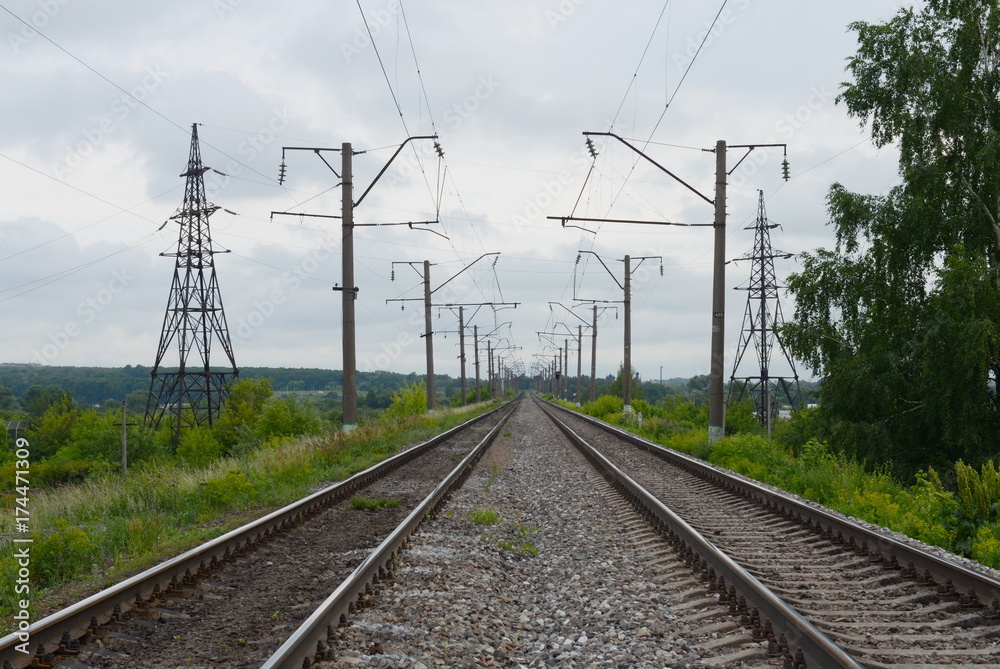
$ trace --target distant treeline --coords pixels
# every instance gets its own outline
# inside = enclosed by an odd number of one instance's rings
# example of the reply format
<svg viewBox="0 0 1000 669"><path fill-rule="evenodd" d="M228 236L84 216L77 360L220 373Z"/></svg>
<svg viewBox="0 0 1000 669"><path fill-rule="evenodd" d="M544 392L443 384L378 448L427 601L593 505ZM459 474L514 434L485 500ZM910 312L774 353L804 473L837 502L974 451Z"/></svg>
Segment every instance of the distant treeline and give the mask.
<svg viewBox="0 0 1000 669"><path fill-rule="evenodd" d="M0 393L7 388L15 398L23 398L31 386L56 387L69 392L78 404L105 405L109 400L119 403L131 394L149 392L151 367L140 365L128 365L122 368L55 366L16 364L0 364ZM245 367L240 369L240 378L268 378L276 392L295 391L323 392L339 397L342 387L343 371L312 368L293 368ZM358 387L362 402L377 408L388 406L392 393L406 385L412 385L425 381L425 375L414 372L407 374L384 371L358 372ZM656 379L644 379L641 385L642 398L655 403L670 395L680 395L698 405L708 400L708 376L700 375L690 378L665 378L662 385ZM435 375L436 395L443 400L459 395L461 386L460 379L444 375ZM817 403L818 383L802 382L802 403ZM597 394L615 393L611 378L597 377ZM519 389L531 389L535 387L534 379L522 377L516 381ZM589 393L589 376L584 375L583 384L584 401ZM576 389L575 377L570 377L569 386L571 393ZM474 390L474 378L467 381L469 391ZM0 409L5 407L0 397Z"/></svg>
<svg viewBox="0 0 1000 669"><path fill-rule="evenodd" d="M96 405L111 400L120 402L133 392L149 392L151 367L139 365L128 365L122 368L26 365L0 364L0 386L7 388L17 397L22 397L31 386L56 386L70 393L77 403ZM343 376L342 371L311 368L279 368L245 367L240 369L240 378L270 378L275 391L320 391L340 393ZM412 385L424 380L424 375L415 373L405 374L379 371L358 373L358 388L362 393L370 390L394 391L406 384ZM447 395L452 386L460 387L460 380L441 375L435 375L436 385Z"/></svg>

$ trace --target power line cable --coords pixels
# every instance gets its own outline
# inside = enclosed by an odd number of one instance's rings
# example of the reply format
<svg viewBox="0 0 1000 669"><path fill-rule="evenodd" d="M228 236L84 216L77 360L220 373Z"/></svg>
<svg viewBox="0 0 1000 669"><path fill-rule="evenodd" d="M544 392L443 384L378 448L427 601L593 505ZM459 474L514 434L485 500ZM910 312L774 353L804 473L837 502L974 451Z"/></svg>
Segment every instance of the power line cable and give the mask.
<svg viewBox="0 0 1000 669"><path fill-rule="evenodd" d="M53 46L66 55L135 102L149 110L157 116L180 130L186 135L190 137L190 129L183 126L166 116L113 81L77 56L54 41L37 28L16 14L4 5L0 3L0 8L12 17L29 28ZM202 140L201 143L217 151L222 155L267 179L272 182L276 181L218 148Z"/></svg>

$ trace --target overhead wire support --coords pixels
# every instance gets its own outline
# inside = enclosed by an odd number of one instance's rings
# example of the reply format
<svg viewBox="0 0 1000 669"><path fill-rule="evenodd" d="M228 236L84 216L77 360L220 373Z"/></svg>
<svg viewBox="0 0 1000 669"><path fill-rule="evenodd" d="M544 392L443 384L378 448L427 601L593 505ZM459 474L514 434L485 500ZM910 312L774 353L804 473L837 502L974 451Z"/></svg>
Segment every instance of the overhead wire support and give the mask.
<svg viewBox="0 0 1000 669"><path fill-rule="evenodd" d="M655 256L633 257L627 255L620 261L624 263L624 282L619 281L617 277L607 266L599 255L592 251L579 250L577 259L579 263L580 254L591 254L597 259L623 292L624 328L623 377L623 412L631 412L631 387L632 383L631 350L631 274L646 260L659 259L661 263L660 272L663 273L662 256ZM631 264L633 259L639 261L633 268Z"/></svg>
<svg viewBox="0 0 1000 669"><path fill-rule="evenodd" d="M343 332L342 346L343 354L343 429L348 432L356 428L358 419L355 304L359 290L354 280L354 227L386 224L354 224L354 212L405 146L412 141L420 139L432 139L437 143L437 135L407 137L399 146L358 199L354 201L353 156L366 153L353 150L351 143L345 141L340 148L291 146L282 147L282 161L279 172L282 184L287 175L285 160L285 151L310 151L317 155L341 181L342 260L342 286L333 286L334 290L342 293ZM342 167L340 173L324 158L323 152L341 152ZM407 222L399 225L406 225L411 229L425 223ZM272 212L284 215L297 215L293 212Z"/></svg>
<svg viewBox="0 0 1000 669"><path fill-rule="evenodd" d="M388 298L386 302L424 301L425 327L425 332L421 337L425 339L427 374L426 387L428 412L435 411L434 366L432 312L433 307L471 306L492 305L496 304L516 307L519 303L472 303L468 304L450 303L434 304L430 301L432 295L487 256L499 256L501 252L492 252L483 254L464 267L437 287L432 290L430 286L430 270L432 263L428 260L422 261L423 271L418 270L416 261L395 261L391 263L393 268L392 273L393 281L395 277L395 264L404 264L408 265L421 276L424 293L423 298Z"/></svg>
<svg viewBox="0 0 1000 669"><path fill-rule="evenodd" d="M699 224L695 223L684 223L664 221L656 221L625 219L616 219L589 217L578 217L570 215L571 216L547 216L548 219L561 221L564 228L568 227L577 228L593 234L597 232L581 226L566 225L568 221L611 223L653 225L660 225L682 227L714 227L712 223Z"/></svg>
<svg viewBox="0 0 1000 669"><path fill-rule="evenodd" d="M710 360L709 421L708 439L710 445L720 441L725 433L724 344L725 320L725 289L726 199L727 177L735 171L751 152L758 148L783 148L782 176L786 181L790 178L787 157L787 143L770 143L730 145L724 140L718 140L714 149L703 149L716 154L716 170L715 197L711 198L683 180L623 138L611 132L583 132L584 136L606 136L616 139L709 204L714 207L714 218L712 226L714 230ZM746 153L731 169L727 169L727 154L729 149L746 149Z"/></svg>

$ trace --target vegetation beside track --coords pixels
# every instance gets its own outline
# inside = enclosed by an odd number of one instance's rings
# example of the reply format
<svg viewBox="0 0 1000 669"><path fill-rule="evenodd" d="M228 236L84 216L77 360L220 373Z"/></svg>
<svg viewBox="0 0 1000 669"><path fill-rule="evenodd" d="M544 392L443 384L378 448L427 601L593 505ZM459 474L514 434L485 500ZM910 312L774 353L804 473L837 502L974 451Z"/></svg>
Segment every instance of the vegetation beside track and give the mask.
<svg viewBox="0 0 1000 669"><path fill-rule="evenodd" d="M340 431L267 441L257 447L223 457L198 458L178 456L141 462L124 475L108 469L92 473L82 482L50 489L31 489L30 498L32 618L114 584L124 578L300 498L324 484L342 480L381 461L409 444L423 441L495 406L484 403L460 409L448 408L426 415L422 384L401 390L383 418L346 433ZM13 547L13 497L3 498L4 518L0 524L0 582L14 583L17 571ZM13 587L0 590L0 617L12 621L16 595ZM0 636L13 630L0 630Z"/></svg>
<svg viewBox="0 0 1000 669"><path fill-rule="evenodd" d="M845 514L888 528L924 542L969 557L989 567L1000 568L1000 474L991 461L977 469L959 461L942 473L929 466L915 475L910 483L900 481L883 468L870 469L811 437L815 408L796 411L790 420L776 422L772 438L767 438L747 407L736 405L727 415L727 436L719 443L709 448L707 430L707 408L674 397L658 407L640 400L633 402L633 413L626 414L620 397L604 396L577 409L663 445L809 499ZM571 403L560 402L563 406L574 408Z"/></svg>

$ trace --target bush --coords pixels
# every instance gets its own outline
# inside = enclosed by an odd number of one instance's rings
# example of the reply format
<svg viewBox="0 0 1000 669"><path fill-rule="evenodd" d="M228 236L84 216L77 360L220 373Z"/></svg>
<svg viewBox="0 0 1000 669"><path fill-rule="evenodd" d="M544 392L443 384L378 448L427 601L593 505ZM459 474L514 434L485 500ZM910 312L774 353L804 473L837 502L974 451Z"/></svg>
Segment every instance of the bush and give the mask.
<svg viewBox="0 0 1000 669"><path fill-rule="evenodd" d="M428 411L426 392L426 386L423 381L412 386L406 385L393 395L392 403L382 414L378 420L388 422L401 418L423 415Z"/></svg>
<svg viewBox="0 0 1000 669"><path fill-rule="evenodd" d="M46 461L31 464L30 479L32 488L54 487L59 485L79 483L87 479L96 463L87 461L76 460L50 459ZM0 476L9 481L15 481L15 464L11 463L0 467Z"/></svg>
<svg viewBox="0 0 1000 669"><path fill-rule="evenodd" d="M675 450L688 454L701 459L708 459L709 455L708 432L707 427L692 429L671 436L663 441L664 445Z"/></svg>
<svg viewBox="0 0 1000 669"><path fill-rule="evenodd" d="M186 463L196 466L202 466L206 465L223 454L224 448L211 429L204 427L195 427L185 430L181 435L180 443L177 450L177 457Z"/></svg>
<svg viewBox="0 0 1000 669"><path fill-rule="evenodd" d="M610 422L612 422L608 417L614 414L620 414L623 410L623 400L619 397L608 395L604 395L591 402L589 402L582 406L581 411L586 414Z"/></svg>
<svg viewBox="0 0 1000 669"><path fill-rule="evenodd" d="M287 437L318 433L320 429L320 420L318 412L313 404L301 400L293 395L276 401L269 402L260 418L257 433L260 439L267 440L273 437Z"/></svg>
<svg viewBox="0 0 1000 669"><path fill-rule="evenodd" d="M992 460L985 463L978 472L972 467L959 460L955 465L956 480L961 513L968 519L978 523L996 522L1000 503L1000 473L995 466Z"/></svg>
<svg viewBox="0 0 1000 669"><path fill-rule="evenodd" d="M235 471L229 471L222 477L208 480L205 485L205 496L210 505L215 508L222 509L237 507L243 508L251 506L256 500L256 490L246 473Z"/></svg>
<svg viewBox="0 0 1000 669"><path fill-rule="evenodd" d="M89 536L83 530L69 526L66 520L60 519L55 522L55 531L47 534L36 533L32 534L32 576L40 586L48 586L62 583L89 572L95 563L97 552Z"/></svg>
<svg viewBox="0 0 1000 669"><path fill-rule="evenodd" d="M737 435L725 438L711 446L709 450L709 462L721 466L759 481L773 484L782 483L790 466L790 455L778 443L759 435Z"/></svg>

